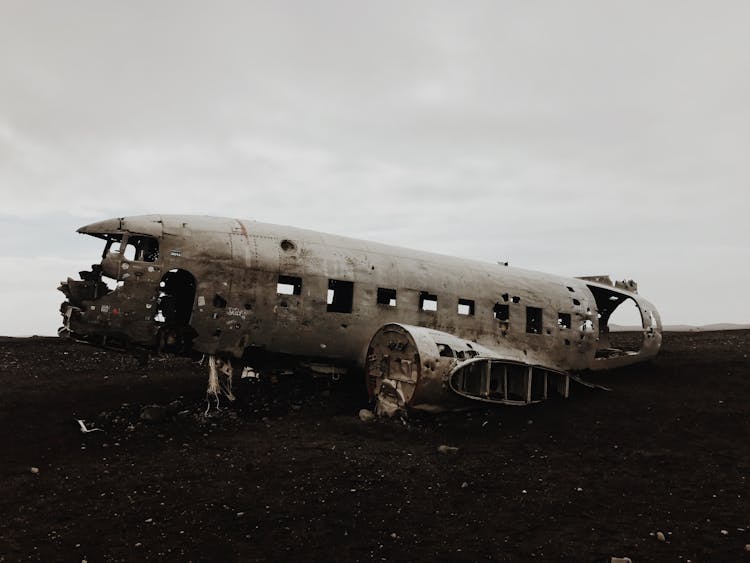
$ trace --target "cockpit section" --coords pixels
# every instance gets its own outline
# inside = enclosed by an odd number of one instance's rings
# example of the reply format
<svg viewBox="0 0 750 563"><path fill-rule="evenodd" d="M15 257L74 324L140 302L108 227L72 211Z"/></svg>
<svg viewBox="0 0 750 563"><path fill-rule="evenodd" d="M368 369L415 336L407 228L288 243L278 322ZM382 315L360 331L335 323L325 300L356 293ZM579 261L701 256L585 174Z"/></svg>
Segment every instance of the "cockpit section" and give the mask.
<svg viewBox="0 0 750 563"><path fill-rule="evenodd" d="M92 265L90 270L79 272L79 279L69 278L57 288L68 298L60 307L65 325L57 332L82 340L128 348L135 346L153 347L158 309L159 284L163 279L160 241L158 237L150 234L125 231L96 229L97 224L81 228L79 232L102 239L104 244L100 262ZM115 226L101 224L101 228Z"/></svg>

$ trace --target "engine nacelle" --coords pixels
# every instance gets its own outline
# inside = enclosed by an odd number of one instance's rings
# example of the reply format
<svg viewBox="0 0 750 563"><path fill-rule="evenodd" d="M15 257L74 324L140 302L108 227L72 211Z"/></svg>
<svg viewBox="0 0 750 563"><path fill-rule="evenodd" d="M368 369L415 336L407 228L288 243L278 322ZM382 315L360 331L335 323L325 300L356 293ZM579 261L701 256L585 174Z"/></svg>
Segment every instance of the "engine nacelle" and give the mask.
<svg viewBox="0 0 750 563"><path fill-rule="evenodd" d="M568 397L570 378L565 372L524 362L510 353L506 357L479 344L428 328L401 324L386 324L377 331L371 340L365 366L368 391L371 397L376 399L376 413L390 416L399 411L410 409L436 411L470 405L470 401L516 405L524 405L541 401L553 396Z"/></svg>

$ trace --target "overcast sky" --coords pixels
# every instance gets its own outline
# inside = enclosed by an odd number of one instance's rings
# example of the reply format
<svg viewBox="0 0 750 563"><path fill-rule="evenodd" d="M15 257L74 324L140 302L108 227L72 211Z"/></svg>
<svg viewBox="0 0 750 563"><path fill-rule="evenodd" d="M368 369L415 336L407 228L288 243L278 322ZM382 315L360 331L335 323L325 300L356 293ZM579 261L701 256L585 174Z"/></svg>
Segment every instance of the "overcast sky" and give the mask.
<svg viewBox="0 0 750 563"><path fill-rule="evenodd" d="M58 282L99 259L100 241L74 233L77 227L103 218L149 213L189 213L236 217L286 224L489 261L508 260L513 265L567 275L605 274L638 280L640 292L656 305L666 323L750 322L749 184L750 180L750 5L746 2L629 1L507 2L370 1L260 2L56 1L2 0L0 12L0 257L1 335L54 334L60 324Z"/></svg>

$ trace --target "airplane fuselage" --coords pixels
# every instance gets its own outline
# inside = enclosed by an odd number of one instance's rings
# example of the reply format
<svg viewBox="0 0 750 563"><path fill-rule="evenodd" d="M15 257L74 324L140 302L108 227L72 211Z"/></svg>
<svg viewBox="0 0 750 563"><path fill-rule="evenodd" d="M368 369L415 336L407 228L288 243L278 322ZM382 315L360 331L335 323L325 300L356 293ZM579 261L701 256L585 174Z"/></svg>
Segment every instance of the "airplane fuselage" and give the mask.
<svg viewBox="0 0 750 563"><path fill-rule="evenodd" d="M101 264L82 274L83 281L69 279L61 288L69 298L62 308L68 333L85 340L115 343L129 348L187 350L240 359L255 350L347 365L365 365L371 337L388 322L427 328L485 346L507 360L566 372L614 367L655 356L661 343L661 322L655 308L636 293L624 287L396 247L290 227L233 219L190 216L157 215L111 219L83 227L78 231L108 240ZM632 298L641 313L643 337L641 349L627 354L609 353L607 320L615 307ZM104 288L107 277L117 283L115 288Z"/></svg>

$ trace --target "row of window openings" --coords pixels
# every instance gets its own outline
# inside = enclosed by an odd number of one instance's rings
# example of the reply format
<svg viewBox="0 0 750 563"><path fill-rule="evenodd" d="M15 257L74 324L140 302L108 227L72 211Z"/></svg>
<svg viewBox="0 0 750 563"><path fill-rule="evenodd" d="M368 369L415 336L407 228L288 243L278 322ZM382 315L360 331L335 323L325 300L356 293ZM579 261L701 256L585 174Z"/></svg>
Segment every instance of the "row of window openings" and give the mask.
<svg viewBox="0 0 750 563"><path fill-rule="evenodd" d="M334 312L351 313L353 302L353 282L329 279L327 295L327 311ZM281 295L301 295L302 281L300 277L286 276L279 276L277 287L277 293ZM540 334L542 330L542 308L526 306L526 320L527 332ZM377 288L377 303L396 308L396 290L388 288ZM420 295L420 311L437 311L437 296L424 291ZM509 304L499 303L494 304L493 313L494 318L502 322L510 322L510 313ZM459 298L456 312L460 315L473 316L475 312L475 304L474 300ZM558 313L558 328L567 329L571 327L571 315L567 313ZM502 294L502 300L518 303L521 299L516 296L511 297L507 294Z"/></svg>

